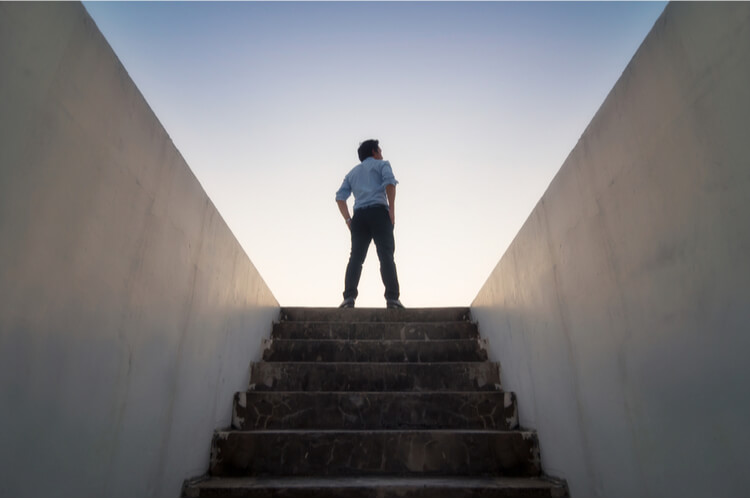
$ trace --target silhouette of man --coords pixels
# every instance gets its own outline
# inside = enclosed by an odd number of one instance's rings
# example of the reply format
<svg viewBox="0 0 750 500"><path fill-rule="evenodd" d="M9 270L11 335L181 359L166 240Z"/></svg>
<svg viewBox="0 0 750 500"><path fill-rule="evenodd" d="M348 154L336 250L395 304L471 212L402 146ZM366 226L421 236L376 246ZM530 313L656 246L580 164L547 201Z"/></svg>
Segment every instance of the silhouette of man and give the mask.
<svg viewBox="0 0 750 500"><path fill-rule="evenodd" d="M361 143L358 149L358 155L361 162L348 173L336 194L336 201L351 233L351 252L345 275L344 299L340 308L353 308L358 294L358 286L364 261L371 241L374 240L380 264L380 272L385 288L386 307L390 308L403 309L404 307L399 300L400 293L394 257L395 245L394 237L396 180L393 174L390 163L384 160L378 140L370 139ZM354 216L350 217L346 199L354 193Z"/></svg>

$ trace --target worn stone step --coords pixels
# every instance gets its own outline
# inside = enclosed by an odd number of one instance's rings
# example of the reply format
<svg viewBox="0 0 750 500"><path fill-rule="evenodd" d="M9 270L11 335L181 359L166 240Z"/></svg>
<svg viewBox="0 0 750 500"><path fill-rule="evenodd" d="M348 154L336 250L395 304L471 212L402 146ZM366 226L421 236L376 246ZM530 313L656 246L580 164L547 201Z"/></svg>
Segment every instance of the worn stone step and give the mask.
<svg viewBox="0 0 750 500"><path fill-rule="evenodd" d="M448 340L471 339L479 338L476 324L467 321L431 322L364 322L348 323L324 321L284 321L274 324L271 338L288 340L299 339L322 340L332 339L349 340Z"/></svg>
<svg viewBox="0 0 750 500"><path fill-rule="evenodd" d="M270 392L253 391L235 393L232 425L237 430L317 429L322 430L343 429L347 430L362 429L457 429L515 430L518 426L517 406L515 394L507 392L423 392L419 393L397 392Z"/></svg>
<svg viewBox="0 0 750 500"><path fill-rule="evenodd" d="M382 308L356 308L350 309L328 308L298 307L282 307L280 313L280 321L304 321L355 322L432 322L455 321L468 321L470 317L470 311L468 307L439 308L408 308L399 310Z"/></svg>
<svg viewBox="0 0 750 500"><path fill-rule="evenodd" d="M544 477L463 477L459 476L447 477L412 477L386 476L380 477L357 476L353 477L213 477L197 479L186 484L183 493L185 497L364 497L446 497L455 498L478 497L493 497L510 498L529 497L542 498L567 496L567 488L564 482Z"/></svg>
<svg viewBox="0 0 750 500"><path fill-rule="evenodd" d="M210 470L212 476L269 475L304 476L380 475L385 474L537 476L541 473L536 433L528 431L481 431L459 430L313 431L285 430L281 431L224 431L215 433L212 448Z"/></svg>
<svg viewBox="0 0 750 500"><path fill-rule="evenodd" d="M501 389L498 363L490 362L395 363L340 363L318 362L260 362L252 364L249 390L266 391L429 391L492 391Z"/></svg>
<svg viewBox="0 0 750 500"><path fill-rule="evenodd" d="M478 339L472 340L410 340L406 341L396 340L278 340L264 340L263 360L276 362L291 361L357 362L430 362L465 361L487 361L486 341Z"/></svg>

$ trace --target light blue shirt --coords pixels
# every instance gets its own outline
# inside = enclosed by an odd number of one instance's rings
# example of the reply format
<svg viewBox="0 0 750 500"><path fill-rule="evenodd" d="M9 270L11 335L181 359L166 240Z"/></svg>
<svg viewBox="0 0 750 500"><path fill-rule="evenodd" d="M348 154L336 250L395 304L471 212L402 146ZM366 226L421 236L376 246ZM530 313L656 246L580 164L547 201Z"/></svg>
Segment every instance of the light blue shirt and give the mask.
<svg viewBox="0 0 750 500"><path fill-rule="evenodd" d="M384 160L379 160L369 157L355 167L346 175L342 184L336 194L336 201L345 201L353 192L355 200L354 210L376 205L388 206L385 189L386 185L395 185L399 183L394 177L390 163Z"/></svg>

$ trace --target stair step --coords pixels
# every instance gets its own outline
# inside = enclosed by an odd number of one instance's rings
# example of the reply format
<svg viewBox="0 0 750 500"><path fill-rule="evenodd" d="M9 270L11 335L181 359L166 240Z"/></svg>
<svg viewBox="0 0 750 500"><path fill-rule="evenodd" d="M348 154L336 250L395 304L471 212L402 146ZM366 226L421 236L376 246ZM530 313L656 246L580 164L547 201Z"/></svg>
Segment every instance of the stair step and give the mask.
<svg viewBox="0 0 750 500"><path fill-rule="evenodd" d="M190 497L282 496L297 497L409 496L414 497L560 497L569 494L565 482L542 477L537 433L519 429L516 395L502 391L499 364L488 361L487 345L470 319L470 308L420 308L403 310L284 307L265 344L261 362L252 363L249 390L235 394L231 430L214 432L208 475L185 483L183 494Z"/></svg>
<svg viewBox="0 0 750 500"><path fill-rule="evenodd" d="M487 361L486 342L481 340L386 340L278 340L264 340L263 360L271 362L297 361L302 362L311 361L334 362L436 362L459 361Z"/></svg>
<svg viewBox="0 0 750 500"><path fill-rule="evenodd" d="M254 391L235 394L232 426L239 430L324 429L467 429L512 430L518 427L517 408L515 394L508 392L423 392L419 393L397 392L268 392Z"/></svg>
<svg viewBox="0 0 750 500"><path fill-rule="evenodd" d="M567 496L566 484L560 481L542 477L522 478L500 477L409 477L389 476L381 477L325 477L321 478L299 477L244 477L204 478L188 483L184 490L184 496L189 497L448 497L454 498L467 497L559 497Z"/></svg>
<svg viewBox="0 0 750 500"><path fill-rule="evenodd" d="M492 391L501 389L498 363L490 362L397 363L340 363L318 362L258 362L251 366L250 390L272 391L395 391Z"/></svg>
<svg viewBox="0 0 750 500"><path fill-rule="evenodd" d="M372 308L356 308L350 309L328 308L296 307L283 307L280 312L280 320L285 321L307 321L352 322L433 322L456 321L468 321L470 317L470 311L468 307L450 308L414 308L400 309Z"/></svg>
<svg viewBox="0 0 750 500"><path fill-rule="evenodd" d="M537 476L541 474L536 433L525 431L416 430L402 431L299 431L227 431L215 433L212 447L210 474L216 476L267 475L304 476L381 475L385 474L404 475L415 474L434 475L468 475Z"/></svg>
<svg viewBox="0 0 750 500"><path fill-rule="evenodd" d="M348 323L324 321L284 321L274 324L271 337L275 339L299 339L322 340L330 339L351 340L445 340L476 339L480 337L476 325L467 321L431 322L370 322Z"/></svg>

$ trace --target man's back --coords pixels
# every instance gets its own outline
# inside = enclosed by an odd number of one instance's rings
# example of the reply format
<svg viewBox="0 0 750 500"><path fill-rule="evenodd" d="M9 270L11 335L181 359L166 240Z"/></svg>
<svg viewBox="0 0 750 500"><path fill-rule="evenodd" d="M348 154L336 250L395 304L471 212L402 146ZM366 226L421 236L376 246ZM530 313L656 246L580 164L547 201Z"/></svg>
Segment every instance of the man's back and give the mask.
<svg viewBox="0 0 750 500"><path fill-rule="evenodd" d="M389 162L369 157L355 167L346 175L341 187L336 195L336 200L347 199L349 194L353 194L355 199L354 210L375 205L389 206L384 186L391 184L398 184L394 176Z"/></svg>
<svg viewBox="0 0 750 500"><path fill-rule="evenodd" d="M358 286L362 268L370 242L374 240L381 265L380 269L385 289L386 306L390 308L404 308L399 299L400 292L394 259L395 243L394 238L396 181L389 162L384 160L377 140L372 139L362 142L357 150L361 163L348 172L335 196L339 209L351 233L352 247L345 277L344 301L340 307L353 307L358 293ZM355 197L354 216L350 217L346 200L353 193Z"/></svg>

